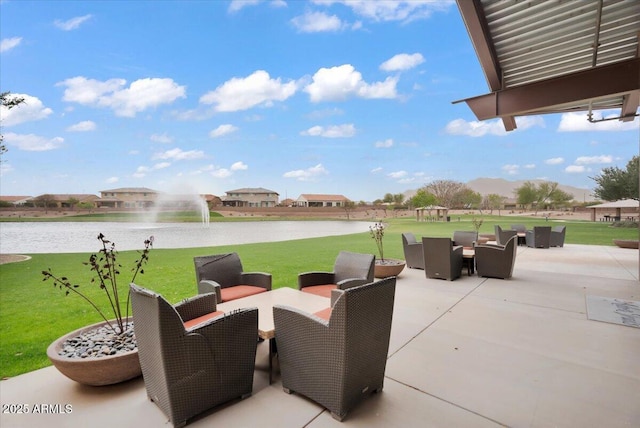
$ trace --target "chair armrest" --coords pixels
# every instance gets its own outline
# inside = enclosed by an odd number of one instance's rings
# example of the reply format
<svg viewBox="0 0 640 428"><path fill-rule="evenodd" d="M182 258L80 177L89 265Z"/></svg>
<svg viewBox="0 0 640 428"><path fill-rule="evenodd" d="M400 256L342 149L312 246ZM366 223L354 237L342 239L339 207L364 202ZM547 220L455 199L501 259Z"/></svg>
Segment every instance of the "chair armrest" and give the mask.
<svg viewBox="0 0 640 428"><path fill-rule="evenodd" d="M243 308L224 314L223 316L214 318L187 331L188 341L201 342L203 338L213 354L212 361L223 366L245 364L255 364L256 341L258 334L258 308ZM187 349L179 352L189 352Z"/></svg>
<svg viewBox="0 0 640 428"><path fill-rule="evenodd" d="M207 293L205 294L201 294L184 300L173 306L181 317L184 322L204 315L216 311L216 297L215 293Z"/></svg>
<svg viewBox="0 0 640 428"><path fill-rule="evenodd" d="M364 278L349 278L338 282L337 284L337 288L340 289L345 290L354 287L366 284L370 282L368 279Z"/></svg>
<svg viewBox="0 0 640 428"><path fill-rule="evenodd" d="M330 284L334 283L335 276L334 272L324 272L316 271L314 272L308 272L302 273L298 275L298 288L300 289L304 287L317 285Z"/></svg>
<svg viewBox="0 0 640 428"><path fill-rule="evenodd" d="M452 247L452 253L455 254L459 253L461 256L463 253L463 246L456 246Z"/></svg>
<svg viewBox="0 0 640 428"><path fill-rule="evenodd" d="M505 247L504 246L492 245L478 245L475 250L475 255L477 259L478 255L494 253L499 252L501 253L505 251Z"/></svg>
<svg viewBox="0 0 640 428"><path fill-rule="evenodd" d="M328 329L329 321L321 318L315 315L287 305L273 305L273 315L276 334L276 341L280 332L284 329L295 337L295 339L305 337L312 337L317 334L322 334Z"/></svg>
<svg viewBox="0 0 640 428"><path fill-rule="evenodd" d="M503 250L505 247L505 245L497 244L491 244L488 243L484 244L480 244L475 247L476 251L480 248L488 248L499 249Z"/></svg>
<svg viewBox="0 0 640 428"><path fill-rule="evenodd" d="M201 280L198 284L198 292L201 294L210 293L214 293L216 296L217 302L222 302L221 293L221 285L215 281L211 280Z"/></svg>
<svg viewBox="0 0 640 428"><path fill-rule="evenodd" d="M242 272L241 275L241 280L244 285L250 285L259 287L264 288L268 291L270 291L272 287L272 275L267 273L259 272Z"/></svg>

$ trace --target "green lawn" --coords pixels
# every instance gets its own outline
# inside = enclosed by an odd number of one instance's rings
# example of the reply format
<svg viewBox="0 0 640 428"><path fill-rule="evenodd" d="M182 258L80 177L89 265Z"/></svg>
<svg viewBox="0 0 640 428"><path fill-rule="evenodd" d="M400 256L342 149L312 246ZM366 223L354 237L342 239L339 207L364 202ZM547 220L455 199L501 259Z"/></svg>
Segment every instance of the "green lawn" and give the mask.
<svg viewBox="0 0 640 428"><path fill-rule="evenodd" d="M72 330L101 320L88 304L74 295L64 296L64 292L53 287L51 282L42 282L41 271L50 267L56 274L68 276L72 282L81 284L82 290L103 302L101 291L89 283L91 276L84 264L89 254L34 254L30 261L0 265L0 378L10 377L50 365L46 355L46 346L56 338ZM277 242L188 249L152 250L144 275L138 277L136 282L160 293L173 303L197 293L193 261L193 256L235 251L240 254L245 270L269 272L273 275L274 288L297 285L297 273L312 270L331 270L338 250L372 253L376 252L375 244L367 232L351 235ZM515 217L484 216L480 233L493 233L493 225L498 224L507 228L514 223L524 223L529 228L535 225L550 225L563 224L567 226L566 243L601 245L612 245L612 239L638 239L638 228L615 228L606 223L578 221L559 222ZM454 230L473 230L470 216L453 216L451 222L428 223L406 218L389 218L384 220L389 223L384 239L386 257L403 258L401 232L412 232L417 236L452 236ZM130 251L119 253L119 262L123 265L120 286L125 289L130 279L130 269L137 253Z"/></svg>

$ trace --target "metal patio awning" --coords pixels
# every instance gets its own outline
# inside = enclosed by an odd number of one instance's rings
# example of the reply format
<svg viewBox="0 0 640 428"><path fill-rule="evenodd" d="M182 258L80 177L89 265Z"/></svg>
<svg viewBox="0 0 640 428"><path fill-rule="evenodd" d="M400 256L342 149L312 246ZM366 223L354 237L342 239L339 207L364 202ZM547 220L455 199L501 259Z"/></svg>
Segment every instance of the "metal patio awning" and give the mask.
<svg viewBox="0 0 640 428"><path fill-rule="evenodd" d="M640 36L640 0L592 0L574 1L552 0L456 0L489 86L490 93L453 102L466 102L479 120L501 118L507 131L516 129L515 116L582 111L589 111L588 119L593 122L602 119L593 119L592 111L600 109L619 109L618 120L631 121L636 116L640 100L640 57L638 40Z"/></svg>

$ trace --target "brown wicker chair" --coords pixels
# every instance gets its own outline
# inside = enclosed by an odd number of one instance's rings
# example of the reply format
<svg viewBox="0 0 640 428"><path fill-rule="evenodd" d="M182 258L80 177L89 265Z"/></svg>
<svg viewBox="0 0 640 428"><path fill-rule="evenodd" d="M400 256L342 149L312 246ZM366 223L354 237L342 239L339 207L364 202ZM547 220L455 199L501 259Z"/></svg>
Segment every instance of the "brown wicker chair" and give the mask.
<svg viewBox="0 0 640 428"><path fill-rule="evenodd" d="M188 419L224 402L251 395L255 364L258 308L245 309L212 317L206 317L216 309L214 293L199 295L174 307L158 294L131 283L130 287L134 325L140 362L148 397L163 411L173 425L177 427L186 425ZM195 321L195 326L185 327L187 321Z"/></svg>
<svg viewBox="0 0 640 428"><path fill-rule="evenodd" d="M528 247L541 248L550 248L551 230L551 226L535 226L533 229L526 232L526 244Z"/></svg>
<svg viewBox="0 0 640 428"><path fill-rule="evenodd" d="M517 236L518 231L513 229L509 230L505 229L503 230L499 225L495 225L494 230L495 230L496 242L499 245L505 245L512 236Z"/></svg>
<svg viewBox="0 0 640 428"><path fill-rule="evenodd" d="M427 278L432 278L453 280L460 277L463 265L463 246L453 246L451 238L443 238L423 237L422 239L424 256L425 274Z"/></svg>
<svg viewBox="0 0 640 428"><path fill-rule="evenodd" d="M550 247L563 247L564 245L566 229L566 226L556 226L551 230L550 241Z"/></svg>
<svg viewBox="0 0 640 428"><path fill-rule="evenodd" d="M271 290L272 286L272 278L271 274L260 272L244 272L240 258L236 252L232 253L194 257L194 262L199 294L215 292L218 303L233 300Z"/></svg>
<svg viewBox="0 0 640 428"><path fill-rule="evenodd" d="M328 319L305 313L295 308L275 305L273 311L283 389L288 393L296 392L307 397L328 409L335 419L342 420L350 410L371 393L382 390L388 352L394 302L396 277L389 277L375 282L344 290L333 289L331 297L332 308Z"/></svg>
<svg viewBox="0 0 640 428"><path fill-rule="evenodd" d="M461 246L470 248L474 246L478 239L478 232L472 231L454 231L453 238L453 246Z"/></svg>
<svg viewBox="0 0 640 428"><path fill-rule="evenodd" d="M424 259L423 252L422 243L417 241L413 233L403 233L402 236L403 247L406 264L409 268L413 268L424 269Z"/></svg>
<svg viewBox="0 0 640 428"><path fill-rule="evenodd" d="M482 277L489 277L506 279L512 277L517 251L517 234L507 240L506 245L488 245L484 244L475 246L475 258L477 274Z"/></svg>
<svg viewBox="0 0 640 428"><path fill-rule="evenodd" d="M371 254L366 254L341 251L337 257L332 272L316 271L302 273L298 275L298 288L302 291L318 295L329 298L331 295L331 290L336 288L345 289L374 281L375 256Z"/></svg>

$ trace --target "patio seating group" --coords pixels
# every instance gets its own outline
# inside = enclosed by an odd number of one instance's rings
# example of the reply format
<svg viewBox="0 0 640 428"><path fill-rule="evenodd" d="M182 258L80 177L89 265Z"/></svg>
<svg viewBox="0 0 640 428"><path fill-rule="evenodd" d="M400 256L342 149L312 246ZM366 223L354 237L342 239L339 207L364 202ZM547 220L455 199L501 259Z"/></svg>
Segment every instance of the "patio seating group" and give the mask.
<svg viewBox="0 0 640 428"><path fill-rule="evenodd" d="M232 302L253 301L254 297L271 291L271 274L256 272L244 272L237 252L194 258L199 294L172 306L159 294L135 284L130 285L135 334L137 339L139 357L148 398L157 404L174 426L183 426L192 418L220 404L251 395L259 328L263 308L235 306L240 309L225 311L219 309ZM332 272L308 272L299 274L299 291L288 291L309 296L306 292L327 298L314 301L316 305L326 303L326 308L313 314L294 307L275 303L270 307L284 392L304 395L329 410L333 417L341 421L351 409L367 396L382 389L389 345L396 279L391 277L375 281L373 274L375 256L342 251L338 255Z"/></svg>
<svg viewBox="0 0 640 428"><path fill-rule="evenodd" d="M452 239L444 237L422 237L419 243L413 233L407 232L402 234L405 258L409 267L423 269L427 278L444 279L452 281L460 277L464 266L466 265L470 276L476 269L479 276L507 279L512 276L516 256L517 234L516 230L502 230L500 226L496 226L496 244L478 244L478 233L474 231L455 231Z"/></svg>

